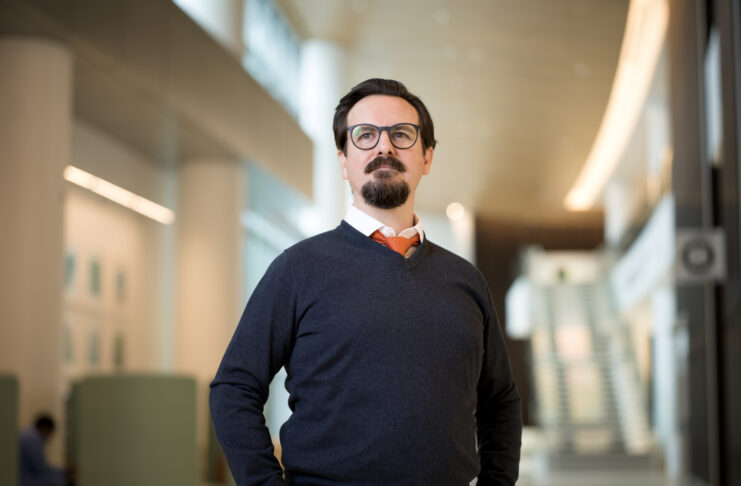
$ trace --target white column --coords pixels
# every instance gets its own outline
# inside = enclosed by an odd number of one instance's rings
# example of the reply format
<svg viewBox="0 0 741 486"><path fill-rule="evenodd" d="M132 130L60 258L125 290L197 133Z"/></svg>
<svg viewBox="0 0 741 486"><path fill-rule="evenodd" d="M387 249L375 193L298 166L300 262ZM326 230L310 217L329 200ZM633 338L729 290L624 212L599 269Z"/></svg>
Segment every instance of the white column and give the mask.
<svg viewBox="0 0 741 486"><path fill-rule="evenodd" d="M61 299L63 248L63 168L69 163L71 139L72 57L67 48L55 42L27 37L0 37L0 170L0 303L0 370L11 372L18 377L20 390L19 419L26 426L39 411L51 412L59 422L62 418L62 402L60 381ZM52 446L52 455L58 460L61 438L57 437Z"/></svg>
<svg viewBox="0 0 741 486"><path fill-rule="evenodd" d="M663 281L654 291L651 296L654 346L654 351L652 375L652 384L654 400L653 409L655 420L655 430L657 438L663 449L665 467L667 475L671 477L676 477L682 473L682 460L683 456L679 414L680 397L677 388L678 371L677 367L676 330L676 312L677 306L674 289L669 282Z"/></svg>
<svg viewBox="0 0 741 486"><path fill-rule="evenodd" d="M197 440L199 477L203 477L208 441L208 386L213 377L238 320L242 306L241 247L242 232L240 221L244 198L246 177L244 167L236 161L215 159L185 161L180 168L178 186L177 259L176 354L177 370L195 376L198 382L197 413L198 419Z"/></svg>
<svg viewBox="0 0 741 486"><path fill-rule="evenodd" d="M328 229L337 225L343 216L348 197L349 189L342 178L333 136L332 124L335 108L339 100L345 93L343 85L344 54L342 48L334 43L322 40L308 40L302 44L301 59L301 100L299 114L300 125L314 143L314 180L313 189L315 206L318 212L321 227L316 230Z"/></svg>

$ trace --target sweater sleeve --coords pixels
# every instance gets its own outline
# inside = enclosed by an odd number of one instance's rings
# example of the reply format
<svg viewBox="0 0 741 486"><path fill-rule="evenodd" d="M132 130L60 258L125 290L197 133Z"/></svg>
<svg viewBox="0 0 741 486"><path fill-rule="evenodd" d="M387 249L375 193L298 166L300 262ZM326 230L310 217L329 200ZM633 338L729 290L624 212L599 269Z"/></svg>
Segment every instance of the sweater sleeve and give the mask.
<svg viewBox="0 0 741 486"><path fill-rule="evenodd" d="M287 253L283 253L270 266L250 298L211 385L210 398L211 414L217 438L222 447L234 478L239 486L263 485L268 486L285 485L282 469L274 455L274 450L263 413L268 396L270 382L289 357L294 333L295 311L295 296Z"/></svg>
<svg viewBox="0 0 741 486"><path fill-rule="evenodd" d="M510 363L503 336L490 294L489 297L489 314L485 321L484 337L485 341L484 360L478 386L478 399L476 412L478 447L478 452L481 464L481 471L478 478L478 486L513 486L518 477L522 430L521 403L512 375Z"/></svg>

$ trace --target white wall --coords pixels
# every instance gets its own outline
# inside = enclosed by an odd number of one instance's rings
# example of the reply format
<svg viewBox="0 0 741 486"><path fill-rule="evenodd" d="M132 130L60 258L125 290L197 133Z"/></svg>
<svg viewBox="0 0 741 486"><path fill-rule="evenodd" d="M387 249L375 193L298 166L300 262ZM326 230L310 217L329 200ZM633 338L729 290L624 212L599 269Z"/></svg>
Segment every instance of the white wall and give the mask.
<svg viewBox="0 0 741 486"><path fill-rule="evenodd" d="M87 373L112 371L117 368L115 353L117 334L123 338L121 369L129 371L150 371L167 369L171 360L172 294L167 288L172 285L172 270L173 246L172 229L70 183L66 183L64 204L65 214L65 265L72 267L72 278L64 289L63 320L63 355L65 381ZM98 130L79 121L74 125L72 155L73 165L156 202L172 207L173 195L169 176L164 169L153 164ZM99 294L91 289L95 264L99 269Z"/></svg>

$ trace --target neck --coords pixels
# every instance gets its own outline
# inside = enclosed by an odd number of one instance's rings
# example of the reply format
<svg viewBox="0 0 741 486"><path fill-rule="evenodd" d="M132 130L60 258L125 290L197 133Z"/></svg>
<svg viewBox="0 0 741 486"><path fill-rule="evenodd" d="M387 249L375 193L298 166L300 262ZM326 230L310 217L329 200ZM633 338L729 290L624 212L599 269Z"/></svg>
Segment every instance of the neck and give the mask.
<svg viewBox="0 0 741 486"><path fill-rule="evenodd" d="M353 204L359 209L380 221L385 225L394 229L397 234L407 228L414 226L414 204L412 194L403 206L401 206L391 209L383 209L366 204L362 197L354 198Z"/></svg>

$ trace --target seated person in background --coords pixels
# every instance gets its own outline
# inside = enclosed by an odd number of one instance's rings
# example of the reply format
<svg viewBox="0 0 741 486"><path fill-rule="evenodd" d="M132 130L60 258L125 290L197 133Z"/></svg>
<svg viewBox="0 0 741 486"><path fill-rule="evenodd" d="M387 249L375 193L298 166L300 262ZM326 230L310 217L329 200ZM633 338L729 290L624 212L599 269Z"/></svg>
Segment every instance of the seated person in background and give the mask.
<svg viewBox="0 0 741 486"><path fill-rule="evenodd" d="M51 466L46 460L44 452L44 446L54 433L55 427L54 420L48 415L42 414L37 417L34 425L23 430L20 436L20 486L63 486L65 482L65 473L63 469Z"/></svg>

